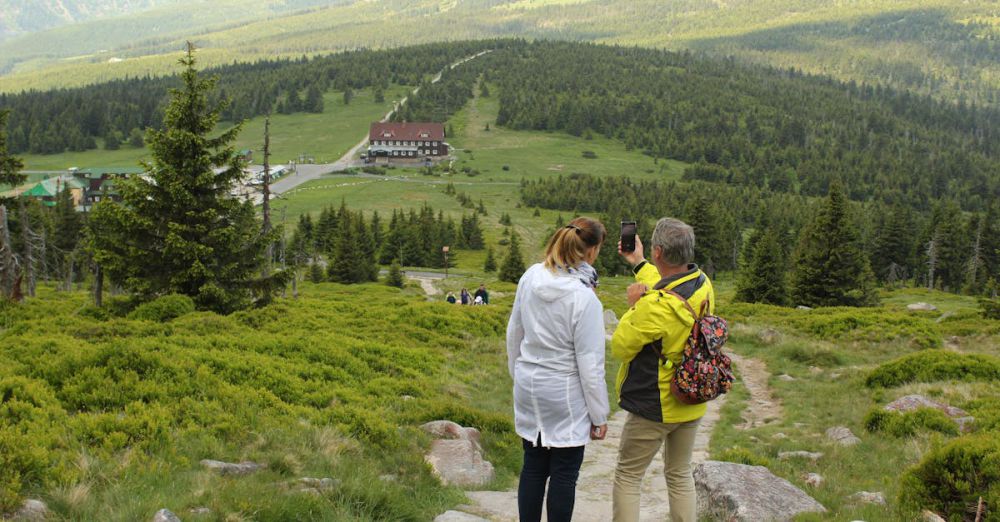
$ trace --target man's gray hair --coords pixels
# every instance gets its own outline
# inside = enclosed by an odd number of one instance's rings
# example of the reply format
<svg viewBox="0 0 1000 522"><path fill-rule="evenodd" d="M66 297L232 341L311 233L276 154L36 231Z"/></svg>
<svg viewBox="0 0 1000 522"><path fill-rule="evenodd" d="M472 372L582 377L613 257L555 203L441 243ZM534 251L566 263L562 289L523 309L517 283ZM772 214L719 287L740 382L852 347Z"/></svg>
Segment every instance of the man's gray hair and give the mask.
<svg viewBox="0 0 1000 522"><path fill-rule="evenodd" d="M651 247L660 247L662 260L672 266L685 266L694 260L695 236L693 228L680 220L672 218L662 218L656 224L651 241Z"/></svg>

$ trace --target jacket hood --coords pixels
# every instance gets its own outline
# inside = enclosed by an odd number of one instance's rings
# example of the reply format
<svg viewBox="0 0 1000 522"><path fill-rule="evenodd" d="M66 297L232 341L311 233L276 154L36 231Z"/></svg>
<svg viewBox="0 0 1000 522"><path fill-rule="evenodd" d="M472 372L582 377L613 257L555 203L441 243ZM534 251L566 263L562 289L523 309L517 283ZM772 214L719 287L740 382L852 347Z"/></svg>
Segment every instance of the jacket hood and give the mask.
<svg viewBox="0 0 1000 522"><path fill-rule="evenodd" d="M564 272L558 271L555 274L541 264L535 264L530 271L529 290L543 300L549 302L561 299L581 288L585 288L580 280L576 277Z"/></svg>

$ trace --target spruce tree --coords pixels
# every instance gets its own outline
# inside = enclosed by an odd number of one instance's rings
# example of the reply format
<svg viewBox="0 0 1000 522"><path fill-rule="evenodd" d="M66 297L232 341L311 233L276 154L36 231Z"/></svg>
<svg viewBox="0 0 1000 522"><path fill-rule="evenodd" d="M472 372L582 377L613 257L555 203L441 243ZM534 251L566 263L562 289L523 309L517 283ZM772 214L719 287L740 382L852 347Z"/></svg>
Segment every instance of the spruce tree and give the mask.
<svg viewBox="0 0 1000 522"><path fill-rule="evenodd" d="M20 159L11 155L8 149L7 140L6 127L9 111L0 110L0 185L4 185L15 187L22 185L27 179L27 175L22 173L23 163ZM2 204L4 198L0 197L0 204Z"/></svg>
<svg viewBox="0 0 1000 522"><path fill-rule="evenodd" d="M496 263L494 255L494 251L492 247L489 247L485 261L484 266L484 271L488 273L496 272L497 268Z"/></svg>
<svg viewBox="0 0 1000 522"><path fill-rule="evenodd" d="M343 283L355 283L361 280L358 265L360 257L360 250L356 233L357 229L354 225L352 217L343 207L338 217L339 226L335 243L329 257L328 276L331 281Z"/></svg>
<svg viewBox="0 0 1000 522"><path fill-rule="evenodd" d="M874 306L877 302L870 265L860 246L858 234L848 213L848 205L841 183L834 181L830 186L828 197L811 223L803 229L795 256L792 277L792 295L796 304L811 306Z"/></svg>
<svg viewBox="0 0 1000 522"><path fill-rule="evenodd" d="M262 235L253 204L230 197L231 188L242 175L242 161L232 146L242 126L238 125L215 137L209 136L218 123L221 107L210 107L207 99L217 80L201 78L195 67L194 48L189 44L186 56L179 61L183 67L181 88L173 90L164 117L164 129L148 131L146 141L152 153L152 161L144 164L150 178L134 177L120 184L122 202L101 201L91 216L101 233L93 235L93 257L116 284L145 298L176 292L191 296L200 308L227 313L249 305L260 282L253 277L260 272L266 245L275 237ZM222 167L221 172L214 172L213 167Z"/></svg>
<svg viewBox="0 0 1000 522"><path fill-rule="evenodd" d="M511 234L510 244L507 255L502 264L499 274L499 280L513 283L517 283L525 270L525 264L523 260L519 245L519 238L516 232Z"/></svg>
<svg viewBox="0 0 1000 522"><path fill-rule="evenodd" d="M398 261L393 261L389 268L386 280L386 284L393 287L402 288L405 284L402 273L401 267Z"/></svg>
<svg viewBox="0 0 1000 522"><path fill-rule="evenodd" d="M878 230L873 249L871 264L878 279L892 285L901 279L908 278L911 274L910 260L912 259L915 246L913 240L914 236L908 214L904 208L896 207L888 212Z"/></svg>
<svg viewBox="0 0 1000 522"><path fill-rule="evenodd" d="M742 268L737 284L736 300L744 302L757 302L782 306L788 304L787 266L785 253L780 240L781 234L773 225L761 230L755 231L748 242L749 254L748 263Z"/></svg>
<svg viewBox="0 0 1000 522"><path fill-rule="evenodd" d="M311 85L308 89L304 104L305 110L311 113L322 113L324 110L324 102L323 95L319 88L315 85Z"/></svg>

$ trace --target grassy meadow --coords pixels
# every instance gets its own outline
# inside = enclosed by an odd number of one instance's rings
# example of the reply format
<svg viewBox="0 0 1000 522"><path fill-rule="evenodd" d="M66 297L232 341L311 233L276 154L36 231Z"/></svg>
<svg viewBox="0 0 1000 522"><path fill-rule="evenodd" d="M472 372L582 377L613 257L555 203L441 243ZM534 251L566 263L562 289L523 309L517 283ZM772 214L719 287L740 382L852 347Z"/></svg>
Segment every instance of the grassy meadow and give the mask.
<svg viewBox="0 0 1000 522"><path fill-rule="evenodd" d="M319 114L299 113L286 115L276 114L271 117L271 132L272 164L283 164L298 158L300 154L313 156L318 163L334 162L366 136L369 124L380 119L393 108L393 102L407 95L409 89L401 86L393 86L385 92L385 102L375 102L372 89L357 90L350 104L344 105L343 91L330 91L324 94L324 112ZM70 167L121 166L135 166L149 155L148 149L131 147L124 143L121 149L109 151L103 149L47 155L23 155L25 170L64 170ZM263 147L264 117L257 117L247 120L235 144L237 149L253 149L256 153L254 160L259 164L263 159L260 152Z"/></svg>

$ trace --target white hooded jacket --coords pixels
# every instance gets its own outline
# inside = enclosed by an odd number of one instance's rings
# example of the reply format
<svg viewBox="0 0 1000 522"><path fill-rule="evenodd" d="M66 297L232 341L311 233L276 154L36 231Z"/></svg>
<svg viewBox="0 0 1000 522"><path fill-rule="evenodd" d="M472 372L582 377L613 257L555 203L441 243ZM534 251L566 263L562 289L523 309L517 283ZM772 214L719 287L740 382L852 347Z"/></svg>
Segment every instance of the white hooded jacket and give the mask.
<svg viewBox="0 0 1000 522"><path fill-rule="evenodd" d="M520 280L507 330L507 346L509 371L514 381L515 428L518 436L536 443L540 435L542 447L572 447L585 445L590 439L590 426L606 424L609 409L605 371L605 334L603 326L603 307L593 290L585 285L577 276L561 271L551 272L541 264L535 264L526 271Z"/></svg>

